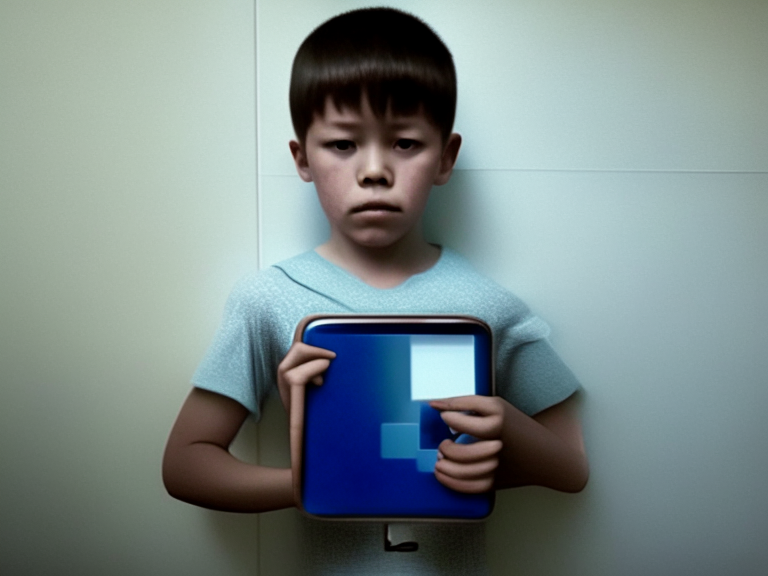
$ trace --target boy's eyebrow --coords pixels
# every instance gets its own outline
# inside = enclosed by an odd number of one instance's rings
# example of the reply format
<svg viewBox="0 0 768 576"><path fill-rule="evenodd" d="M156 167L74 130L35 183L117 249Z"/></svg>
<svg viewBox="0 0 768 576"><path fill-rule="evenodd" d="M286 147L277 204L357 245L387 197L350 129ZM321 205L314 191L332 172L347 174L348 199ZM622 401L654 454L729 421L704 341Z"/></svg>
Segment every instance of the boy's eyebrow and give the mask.
<svg viewBox="0 0 768 576"><path fill-rule="evenodd" d="M400 120L394 119L388 122L389 126L396 129L415 128L419 128L421 123L414 119L404 119Z"/></svg>
<svg viewBox="0 0 768 576"><path fill-rule="evenodd" d="M332 127L346 129L357 129L363 124L363 120L353 120L339 119L337 120L326 120L325 123ZM386 122L387 128L398 130L402 129L418 127L419 123L411 119L391 119Z"/></svg>
<svg viewBox="0 0 768 576"><path fill-rule="evenodd" d="M343 128L350 129L359 127L363 121L357 120L326 120L325 123L333 127Z"/></svg>

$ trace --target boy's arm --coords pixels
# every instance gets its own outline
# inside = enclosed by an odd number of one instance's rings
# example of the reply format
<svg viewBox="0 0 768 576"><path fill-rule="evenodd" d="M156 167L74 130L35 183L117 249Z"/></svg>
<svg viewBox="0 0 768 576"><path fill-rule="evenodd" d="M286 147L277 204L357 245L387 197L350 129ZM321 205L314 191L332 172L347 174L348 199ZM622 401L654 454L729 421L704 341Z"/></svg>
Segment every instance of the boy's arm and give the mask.
<svg viewBox="0 0 768 576"><path fill-rule="evenodd" d="M462 492L482 492L493 488L497 489L528 485L539 485L566 492L577 492L583 489L588 479L589 469L579 420L576 413L573 396L531 418L500 397L468 396L430 402L433 407L442 411L444 421L454 429L480 439L472 444L457 444L447 439L440 446L441 457L436 467L436 476L446 486Z"/></svg>
<svg viewBox="0 0 768 576"><path fill-rule="evenodd" d="M247 409L228 397L201 389L194 388L183 405L168 439L163 461L163 480L169 494L181 500L208 508L237 512L261 512L295 506L292 470L267 467L244 463L229 453L229 447L248 414ZM321 384L323 374L336 353L296 342L278 367L278 387L285 406L291 415L292 427L303 421L303 389L308 383ZM292 391L296 393L296 402L291 403Z"/></svg>
<svg viewBox="0 0 768 576"><path fill-rule="evenodd" d="M291 470L266 467L244 463L233 456L228 449L248 414L247 409L235 401L222 395L200 389L194 388L184 403L171 432L166 446L162 468L163 481L169 494L181 500L207 508L237 512L260 512L294 506Z"/></svg>

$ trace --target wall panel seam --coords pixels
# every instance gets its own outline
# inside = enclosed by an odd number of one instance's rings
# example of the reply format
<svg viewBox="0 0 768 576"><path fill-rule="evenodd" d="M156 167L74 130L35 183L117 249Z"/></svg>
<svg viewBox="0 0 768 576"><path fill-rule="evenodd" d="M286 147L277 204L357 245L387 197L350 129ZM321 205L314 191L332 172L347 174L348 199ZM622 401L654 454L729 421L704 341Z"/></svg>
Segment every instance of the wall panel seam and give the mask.
<svg viewBox="0 0 768 576"><path fill-rule="evenodd" d="M256 269L261 270L262 254L262 233L261 218L262 214L260 176L260 140L259 121L260 117L259 96L259 81L258 18L258 0L253 0L253 39L254 93L254 127L255 149L254 167L255 173L255 198L256 238ZM257 555L256 568L256 576L261 576L262 572L261 535L261 517L258 513L255 520L256 542L255 550ZM260 462L259 440L258 435L255 444L255 460L258 466Z"/></svg>

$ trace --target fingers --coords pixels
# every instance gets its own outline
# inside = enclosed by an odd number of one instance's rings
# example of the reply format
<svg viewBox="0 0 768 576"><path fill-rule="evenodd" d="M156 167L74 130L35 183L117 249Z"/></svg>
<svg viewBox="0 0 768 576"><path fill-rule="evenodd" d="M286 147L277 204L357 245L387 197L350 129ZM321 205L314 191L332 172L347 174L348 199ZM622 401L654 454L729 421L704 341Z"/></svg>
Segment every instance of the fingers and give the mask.
<svg viewBox="0 0 768 576"><path fill-rule="evenodd" d="M470 444L462 444L449 440L444 440L439 447L439 459L435 467L435 478L450 489L466 493L481 493L494 489L495 473L499 465L499 457L503 444L500 439L503 430L504 408L501 398L477 396L465 396L430 402L431 407L441 411L441 417L446 424L460 433L472 435L480 440Z"/></svg>
<svg viewBox="0 0 768 576"><path fill-rule="evenodd" d="M318 385L322 384L322 375L329 366L332 359L336 357L335 352L312 346L299 342L293 344L284 358L279 365L277 371L278 387L282 401L285 407L289 409L291 397L291 388L298 386L305 387L309 382Z"/></svg>
<svg viewBox="0 0 768 576"><path fill-rule="evenodd" d="M329 350L315 347L302 343L295 343L278 366L278 380L290 385L304 385L311 381L318 384L322 382L321 374L328 368L330 361L336 357L335 353Z"/></svg>
<svg viewBox="0 0 768 576"><path fill-rule="evenodd" d="M330 360L336 357L335 352L325 349L308 345L302 342L298 342L293 344L286 355L283 359L278 367L278 372L285 372L314 359L324 358Z"/></svg>
<svg viewBox="0 0 768 576"><path fill-rule="evenodd" d="M496 396L469 395L429 401L430 406L438 410L442 411L446 410L451 411L471 411L481 415L490 415L503 412L503 408L500 402L500 398Z"/></svg>
<svg viewBox="0 0 768 576"><path fill-rule="evenodd" d="M435 475L438 481L450 488L457 491L467 493L479 493L493 489L495 478L495 472L499 464L499 455L502 445L501 440L479 441L470 445L461 445L445 439L439 446L441 456L435 467Z"/></svg>
<svg viewBox="0 0 768 576"><path fill-rule="evenodd" d="M488 416L483 416L446 411L441 414L443 421L451 428L459 433L468 434L477 438L484 439L491 439L498 438L501 434L503 420L500 415Z"/></svg>
<svg viewBox="0 0 768 576"><path fill-rule="evenodd" d="M498 397L466 396L430 402L432 407L441 411L441 417L447 425L458 432L468 434L483 439L492 439L500 437L502 432L504 413L503 401Z"/></svg>
<svg viewBox="0 0 768 576"><path fill-rule="evenodd" d="M458 479L447 475L436 469L435 476L440 483L453 490L464 493L475 494L487 492L494 488L494 475L490 475L472 479Z"/></svg>
<svg viewBox="0 0 768 576"><path fill-rule="evenodd" d="M325 358L317 358L294 367L284 372L280 375L286 384L290 386L305 385L311 382L315 384L322 384L322 373L330 366L330 360Z"/></svg>
<svg viewBox="0 0 768 576"><path fill-rule="evenodd" d="M497 457L469 463L461 463L444 458L438 461L436 465L435 470L456 479L469 480L491 476L498 467L499 462Z"/></svg>
<svg viewBox="0 0 768 576"><path fill-rule="evenodd" d="M438 447L439 453L446 459L463 464L469 464L490 459L496 457L501 450L503 445L500 439L480 441L471 444L458 444L450 440L443 440Z"/></svg>

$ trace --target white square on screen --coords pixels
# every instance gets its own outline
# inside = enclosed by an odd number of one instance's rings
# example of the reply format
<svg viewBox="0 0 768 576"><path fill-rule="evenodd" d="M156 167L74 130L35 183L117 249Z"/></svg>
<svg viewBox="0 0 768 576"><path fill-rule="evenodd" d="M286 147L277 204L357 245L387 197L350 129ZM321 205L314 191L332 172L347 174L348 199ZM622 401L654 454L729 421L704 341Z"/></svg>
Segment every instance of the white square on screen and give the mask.
<svg viewBox="0 0 768 576"><path fill-rule="evenodd" d="M428 400L475 394L475 355L473 335L412 335L410 339L411 363L411 400Z"/></svg>

